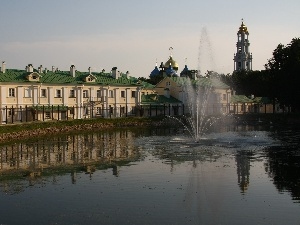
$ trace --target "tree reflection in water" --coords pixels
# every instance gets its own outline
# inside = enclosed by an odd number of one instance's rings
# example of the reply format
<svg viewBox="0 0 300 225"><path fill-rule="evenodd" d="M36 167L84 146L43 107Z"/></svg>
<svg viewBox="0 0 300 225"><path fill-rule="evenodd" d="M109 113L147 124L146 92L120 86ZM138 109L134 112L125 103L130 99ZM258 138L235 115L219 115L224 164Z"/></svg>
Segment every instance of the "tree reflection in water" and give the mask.
<svg viewBox="0 0 300 225"><path fill-rule="evenodd" d="M50 191L44 187L64 185L61 179L66 179L72 187L82 185L82 179L86 182L91 180L90 185L94 185L95 179L100 180L99 171L107 173L112 178L108 183L115 185L112 189L112 194L108 190L107 204L115 199L126 198L126 207L131 200L135 206L145 200L156 202L154 197L163 202L167 202L171 199L163 199L165 195L178 197L177 202L171 206L196 212L197 221L204 222L209 221L213 224L221 223L226 217L221 213L246 212L252 209L254 205L258 207L259 200L254 190L263 192L265 188L275 187L281 193L285 192L291 195L294 201L299 203L300 194L299 185L300 178L299 169L299 130L295 128L287 130L269 129L246 126L233 127L223 127L217 132L213 132L204 137L199 143L194 143L182 129L140 129L59 136L33 141L0 146L1 165L0 170L0 184L2 199L6 199L4 193L21 197L23 193L31 194L27 188L40 188ZM92 193L93 199L94 195L103 200L104 196L100 195L104 190L92 192L104 185L103 181L84 191ZM164 186L167 178L177 185L175 189L171 184ZM139 189L141 185L145 186L150 185L154 187L147 191L147 188ZM281 198L273 194L269 198L274 199ZM247 205L246 199L255 203ZM263 179L272 178L272 183ZM154 177L151 170L158 172ZM267 208L261 208L265 214ZM126 184L125 188L117 187ZM262 221L253 220L256 224ZM115 190L123 190L117 194ZM257 173L261 177L254 177ZM164 193L158 191L163 189ZM166 206L161 203L161 207Z"/></svg>

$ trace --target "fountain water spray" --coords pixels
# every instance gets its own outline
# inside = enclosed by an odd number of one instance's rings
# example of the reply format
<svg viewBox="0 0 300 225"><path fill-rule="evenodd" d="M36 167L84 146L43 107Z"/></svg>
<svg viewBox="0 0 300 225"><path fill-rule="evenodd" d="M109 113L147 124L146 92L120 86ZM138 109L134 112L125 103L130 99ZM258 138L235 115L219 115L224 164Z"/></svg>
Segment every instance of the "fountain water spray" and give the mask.
<svg viewBox="0 0 300 225"><path fill-rule="evenodd" d="M184 121L185 127L193 137L195 141L199 141L205 133L218 119L218 117L213 116L213 111L211 102L213 101L214 95L212 94L213 88L213 82L210 78L206 77L202 77L197 80L190 80L189 78L184 86L184 91L186 94L185 99L186 97L186 105L188 106L187 110L188 110L187 116L184 117Z"/></svg>
<svg viewBox="0 0 300 225"><path fill-rule="evenodd" d="M207 75L201 75L200 64L205 64L214 67L214 63L212 51L212 46L208 34L207 30L204 26L201 31L200 43L199 44L198 63L198 67L195 76L192 78L187 78L189 77L182 78L182 83L183 91L185 94L183 101L186 107L185 113L186 115L179 119L174 118L181 123L194 139L195 141L199 141L200 139L205 133L218 119L212 115L216 113L211 106L213 102L216 102L216 97L213 92L214 77L210 77L209 70Z"/></svg>

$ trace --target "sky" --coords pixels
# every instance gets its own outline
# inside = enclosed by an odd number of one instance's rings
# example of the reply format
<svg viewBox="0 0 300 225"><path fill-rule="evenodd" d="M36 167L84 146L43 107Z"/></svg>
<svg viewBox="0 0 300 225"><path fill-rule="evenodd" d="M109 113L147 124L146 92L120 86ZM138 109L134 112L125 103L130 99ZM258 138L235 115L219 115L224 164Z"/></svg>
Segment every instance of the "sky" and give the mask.
<svg viewBox="0 0 300 225"><path fill-rule="evenodd" d="M61 70L68 71L73 64L80 71L87 71L90 66L95 73L104 69L108 72L113 67L117 67L120 72L129 71L131 76L148 78L156 63L166 62L171 54L179 65L180 72L186 63L189 69L199 69L203 75L207 69L226 74L233 72L233 57L236 52L237 31L243 20L249 31L250 50L253 56L253 70L262 70L278 44L287 45L294 38L300 37L300 0L253 0L249 1L235 0L212 0L208 1L200 0L153 0L149 1L133 0L61 0L57 1L49 0L0 0L0 60L6 62L6 68L17 69L24 69L26 65L31 64L36 68L40 66L50 69L54 66Z"/></svg>

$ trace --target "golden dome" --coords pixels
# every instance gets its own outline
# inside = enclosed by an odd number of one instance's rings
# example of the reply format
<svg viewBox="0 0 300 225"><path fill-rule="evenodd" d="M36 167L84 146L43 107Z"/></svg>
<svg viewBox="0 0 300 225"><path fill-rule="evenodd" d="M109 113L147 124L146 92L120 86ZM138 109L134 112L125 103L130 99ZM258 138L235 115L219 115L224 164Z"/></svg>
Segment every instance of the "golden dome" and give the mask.
<svg viewBox="0 0 300 225"><path fill-rule="evenodd" d="M167 68L171 65L173 69L178 70L178 66L179 67L177 62L171 57L173 56L170 56L168 61L164 64L164 67Z"/></svg>
<svg viewBox="0 0 300 225"><path fill-rule="evenodd" d="M238 33L242 33L243 32L247 34L249 34L248 31L247 27L243 22L242 20L242 23L239 29Z"/></svg>

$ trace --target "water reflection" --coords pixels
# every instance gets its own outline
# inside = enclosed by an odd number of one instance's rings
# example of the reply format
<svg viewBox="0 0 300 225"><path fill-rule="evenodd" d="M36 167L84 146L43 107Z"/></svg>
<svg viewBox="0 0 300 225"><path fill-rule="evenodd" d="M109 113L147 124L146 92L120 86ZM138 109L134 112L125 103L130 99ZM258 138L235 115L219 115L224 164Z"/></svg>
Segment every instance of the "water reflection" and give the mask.
<svg viewBox="0 0 300 225"><path fill-rule="evenodd" d="M134 133L125 130L123 131L72 135L63 135L59 137L55 137L38 140L34 142L16 143L16 144L0 146L0 178L1 186L4 192L18 192L22 191L23 182L14 180L26 177L30 186L42 182L42 176L47 176L52 175L55 183L55 175L70 172L71 174L71 182L76 184L76 173L81 170L91 178L96 169L101 169L112 168L114 176L119 176L118 165L123 161L127 162L135 160L139 157L137 148L134 144ZM8 190L11 186L11 191Z"/></svg>
<svg viewBox="0 0 300 225"><path fill-rule="evenodd" d="M6 208L6 213L1 215L0 223L7 224L285 224L283 223L295 224L300 220L298 215L300 194L299 187L300 177L299 172L299 128L280 129L248 126L231 126L213 130L201 139L198 143L188 136L184 129L137 129L109 132L102 132L55 137L39 140L0 146L1 165L0 170L0 201Z"/></svg>
<svg viewBox="0 0 300 225"><path fill-rule="evenodd" d="M60 136L35 141L0 146L0 183L2 190L7 193L18 193L23 191L25 185L46 185L43 176L52 176L54 182L59 174L70 174L70 182L76 185L78 173L84 173L92 179L94 171L110 168L113 176L120 177L120 168L123 162L127 163L144 159L146 151L170 167L171 172L181 163L191 162L191 166L196 168L199 163L204 162L211 163L224 160L230 160L232 167L236 167L237 184L241 193L245 194L250 187L250 170L255 166L255 161L263 161L265 171L274 183L279 192L289 191L295 201L300 201L300 173L296 172L300 170L299 130L295 128L289 128L285 130L268 130L264 127L244 126L228 126L219 128L218 133L212 132L204 137L199 143L193 142L184 129L155 129L129 130Z"/></svg>
<svg viewBox="0 0 300 225"><path fill-rule="evenodd" d="M273 180L275 186L279 192L290 192L292 197L294 201L300 203L300 146L300 134L299 127L293 126L283 130L279 129L272 133L273 138L280 140L281 144L280 146L266 149L266 156L267 160L265 168L269 175Z"/></svg>
<svg viewBox="0 0 300 225"><path fill-rule="evenodd" d="M251 164L250 159L252 155L253 157L253 152L251 151L238 151L236 154L235 158L236 158L237 173L238 179L238 184L242 193L245 193L247 190L250 184L250 170Z"/></svg>

